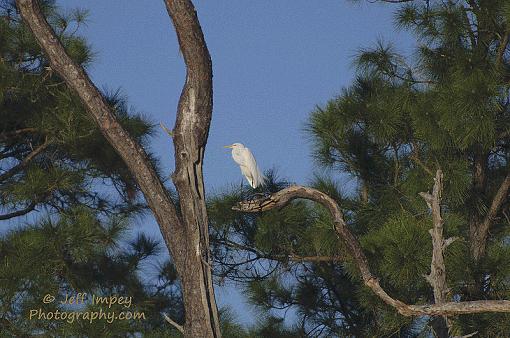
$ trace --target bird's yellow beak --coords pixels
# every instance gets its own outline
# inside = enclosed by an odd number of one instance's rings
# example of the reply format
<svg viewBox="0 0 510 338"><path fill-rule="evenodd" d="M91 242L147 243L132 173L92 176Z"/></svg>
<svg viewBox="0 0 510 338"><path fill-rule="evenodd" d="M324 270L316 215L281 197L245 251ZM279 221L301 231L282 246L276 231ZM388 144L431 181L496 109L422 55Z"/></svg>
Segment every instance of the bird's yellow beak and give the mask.
<svg viewBox="0 0 510 338"><path fill-rule="evenodd" d="M227 145L225 146L223 147L225 148L233 148L233 145Z"/></svg>

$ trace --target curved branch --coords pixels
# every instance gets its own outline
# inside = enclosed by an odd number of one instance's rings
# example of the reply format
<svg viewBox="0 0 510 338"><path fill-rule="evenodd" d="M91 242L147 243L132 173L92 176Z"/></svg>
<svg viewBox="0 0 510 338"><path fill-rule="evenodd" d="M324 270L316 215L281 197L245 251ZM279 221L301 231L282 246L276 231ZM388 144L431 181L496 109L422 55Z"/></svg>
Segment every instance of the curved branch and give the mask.
<svg viewBox="0 0 510 338"><path fill-rule="evenodd" d="M43 144L39 146L27 155L21 162L4 173L0 175L0 182L10 178L15 175L29 164L32 160L49 146L50 142L46 139L44 143Z"/></svg>
<svg viewBox="0 0 510 338"><path fill-rule="evenodd" d="M473 251L475 260L479 260L485 253L487 238L489 230L503 203L507 200L507 196L510 190L510 172L503 180L495 195L494 196L489 209L482 222L475 231L472 245L474 250Z"/></svg>
<svg viewBox="0 0 510 338"><path fill-rule="evenodd" d="M363 282L380 298L387 304L393 307L401 314L407 316L432 315L451 315L466 314L488 312L510 312L510 301L506 300L491 300L456 302L448 302L439 304L421 305L409 305L397 299L392 298L380 285L378 280L370 271L367 259L363 251L359 242L346 225L342 212L338 204L330 197L321 191L311 188L300 186L292 186L269 196L249 201L242 201L232 208L234 210L252 213L261 212L277 208L282 208L294 200L299 198L311 200L321 204L328 209L332 217L336 233L343 240L347 247L349 252L360 272Z"/></svg>
<svg viewBox="0 0 510 338"><path fill-rule="evenodd" d="M184 334L184 330L183 326L182 326L178 324L170 318L167 314L163 314L164 319L174 327L180 332L183 334Z"/></svg>
<svg viewBox="0 0 510 338"><path fill-rule="evenodd" d="M0 220L7 220L16 217L20 216L25 215L34 210L37 204L36 202L31 202L28 206L23 209L18 210L7 214L4 214L0 215Z"/></svg>

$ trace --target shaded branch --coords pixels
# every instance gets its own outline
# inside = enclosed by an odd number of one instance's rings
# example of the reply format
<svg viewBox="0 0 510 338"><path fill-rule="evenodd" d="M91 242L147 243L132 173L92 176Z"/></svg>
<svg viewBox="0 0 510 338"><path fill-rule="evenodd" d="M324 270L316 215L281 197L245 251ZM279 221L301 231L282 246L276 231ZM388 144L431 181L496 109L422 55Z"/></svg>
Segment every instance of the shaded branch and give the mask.
<svg viewBox="0 0 510 338"><path fill-rule="evenodd" d="M506 201L510 188L510 172L504 179L497 191L492 201L489 209L482 223L475 230L475 234L472 245L474 246L473 251L475 260L480 259L485 253L485 249L488 233L491 226L502 204Z"/></svg>
<svg viewBox="0 0 510 338"><path fill-rule="evenodd" d="M498 50L496 58L496 67L499 67L503 62L504 55L510 38L510 30L506 31L502 39L499 47Z"/></svg>
<svg viewBox="0 0 510 338"><path fill-rule="evenodd" d="M4 140L9 138L10 137L17 136L24 133L36 132L38 130L35 128L22 128L24 129L20 129L13 131L0 133L0 140Z"/></svg>
<svg viewBox="0 0 510 338"><path fill-rule="evenodd" d="M10 178L16 174L28 165L32 160L49 146L51 142L50 142L46 139L44 143L43 144L39 146L27 155L21 162L4 173L0 175L0 181L3 181L9 178Z"/></svg>
<svg viewBox="0 0 510 338"><path fill-rule="evenodd" d="M431 169L426 166L421 160L419 157L419 149L417 145L413 142L412 145L412 150L410 156L409 154L409 158L417 164L428 174L433 177L434 175Z"/></svg>
<svg viewBox="0 0 510 338"><path fill-rule="evenodd" d="M19 210L6 214L0 215L0 220L7 220L16 217L21 216L27 214L35 209L37 202L31 202L28 206L23 209Z"/></svg>
<svg viewBox="0 0 510 338"><path fill-rule="evenodd" d="M364 284L368 287L382 300L387 304L393 307L401 314L407 316L434 315L452 315L491 312L510 312L510 301L506 300L491 300L456 302L448 302L440 304L420 305L408 305L397 299L392 298L380 285L378 280L370 271L367 259L363 251L359 242L346 225L343 214L335 200L318 190L311 188L300 186L291 186L269 196L253 200L240 202L231 209L238 211L252 213L262 212L276 208L282 208L294 200L300 198L311 200L321 204L328 209L332 217L335 231L345 244L354 262L359 270Z"/></svg>
<svg viewBox="0 0 510 338"><path fill-rule="evenodd" d="M219 244L220 243L233 248L246 251L252 253L256 255L256 259L266 259L280 261L305 262L342 262L346 260L346 256L334 255L308 255L306 256L294 254L282 254L264 253L253 247L248 246L237 243L227 239L218 240Z"/></svg>

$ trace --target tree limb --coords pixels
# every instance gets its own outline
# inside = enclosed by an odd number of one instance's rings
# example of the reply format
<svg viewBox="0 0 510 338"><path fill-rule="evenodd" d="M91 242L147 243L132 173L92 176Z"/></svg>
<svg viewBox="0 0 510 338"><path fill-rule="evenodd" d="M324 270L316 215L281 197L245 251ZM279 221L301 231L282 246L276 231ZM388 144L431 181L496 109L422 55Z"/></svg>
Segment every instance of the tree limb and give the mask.
<svg viewBox="0 0 510 338"><path fill-rule="evenodd" d="M4 173L0 175L0 182L12 177L28 165L32 160L49 146L50 142L46 139L44 143L43 144L39 146L27 155L21 162Z"/></svg>
<svg viewBox="0 0 510 338"><path fill-rule="evenodd" d="M493 198L491 205L482 223L475 230L475 234L472 240L475 242L471 244L474 246L473 251L474 256L475 260L479 260L485 253L485 249L488 233L491 226L501 206L505 201L509 192L510 188L510 172L504 179Z"/></svg>
<svg viewBox="0 0 510 338"><path fill-rule="evenodd" d="M10 138L8 137L17 136L24 133L36 132L38 130L35 128L21 128L23 129L13 130L15 131L4 132L0 133L0 140L4 140Z"/></svg>
<svg viewBox="0 0 510 338"><path fill-rule="evenodd" d="M184 330L183 326L182 326L178 324L170 318L167 314L163 314L164 319L173 326L179 331L184 334Z"/></svg>
<svg viewBox="0 0 510 338"><path fill-rule="evenodd" d="M31 202L28 206L23 209L18 210L7 214L4 214L0 215L0 220L7 220L16 217L24 215L34 210L37 204L36 202Z"/></svg>
<svg viewBox="0 0 510 338"><path fill-rule="evenodd" d="M503 63L503 59L507 46L509 42L510 36L510 30L507 30L504 35L501 41L496 57L496 67L498 67Z"/></svg>
<svg viewBox="0 0 510 338"><path fill-rule="evenodd" d="M412 145L412 149L410 155L409 154L410 159L420 166L425 172L431 176L434 176L433 172L420 160L419 155L419 149L417 145L413 142Z"/></svg>
<svg viewBox="0 0 510 338"><path fill-rule="evenodd" d="M294 254L280 254L266 253L262 252L255 248L240 244L227 239L222 239L217 241L226 246L245 251L255 254L257 258L280 261L305 262L341 262L346 260L346 256L336 255L313 255L315 256L309 255L306 256Z"/></svg>
<svg viewBox="0 0 510 338"><path fill-rule="evenodd" d="M185 312L185 335L191 337L221 337L210 268L201 261L209 262L208 224L205 203L202 169L202 161L212 113L212 68L210 58L194 7L190 0L165 0L166 5L174 25L187 68L187 78L179 103L174 138L176 170L173 175L173 180L179 193L182 215L178 214L169 194L153 167L146 153L136 140L128 134L118 121L106 101L81 67L70 58L42 14L36 0L16 0L17 6L24 21L29 27L48 58L52 69L64 79L67 85L77 93L86 109L98 125L102 133L123 160L139 186L160 227L161 232L174 261L181 280Z"/></svg>
<svg viewBox="0 0 510 338"><path fill-rule="evenodd" d="M146 153L141 147L124 129L117 120L107 102L89 78L82 67L74 62L69 56L42 14L36 0L15 0L24 21L33 33L37 41L45 52L52 68L64 79L68 86L77 93L88 112L94 119L103 134L124 161L137 181L162 230L162 234L169 245L170 242L170 233L177 234L180 223L175 208L167 192L151 164Z"/></svg>
<svg viewBox="0 0 510 338"><path fill-rule="evenodd" d="M262 212L276 208L282 208L294 200L299 198L311 200L321 204L328 209L332 217L335 231L345 244L353 260L360 272L363 282L380 298L387 304L393 307L401 314L405 316L436 315L452 315L491 312L510 312L510 301L506 300L492 300L457 302L448 302L440 304L414 305L408 305L397 299L392 298L380 285L378 280L370 271L367 258L363 252L360 243L347 227L341 210L335 200L318 190L311 188L300 186L291 186L291 187L281 190L269 196L253 200L239 202L236 206L232 207L233 210L244 212L253 213Z"/></svg>
<svg viewBox="0 0 510 338"><path fill-rule="evenodd" d="M422 192L420 195L427 203L431 209L433 221L433 228L429 230L432 240L433 248L431 264L431 271L426 279L434 289L434 299L436 304L443 303L446 301L448 290L446 282L446 275L444 257L445 240L443 238L443 220L441 214L441 208L440 204L441 200L443 174L441 170L437 170L434 181L435 181L432 194Z"/></svg>

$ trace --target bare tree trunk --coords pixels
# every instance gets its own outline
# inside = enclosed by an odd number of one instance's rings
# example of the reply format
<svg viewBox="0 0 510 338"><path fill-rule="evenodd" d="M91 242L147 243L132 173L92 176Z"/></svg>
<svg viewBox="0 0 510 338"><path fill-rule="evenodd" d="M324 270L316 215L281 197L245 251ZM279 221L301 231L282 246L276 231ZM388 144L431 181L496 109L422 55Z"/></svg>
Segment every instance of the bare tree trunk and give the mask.
<svg viewBox="0 0 510 338"><path fill-rule="evenodd" d="M447 296L449 291L446 280L446 271L444 259L444 250L457 239L452 237L444 241L443 234L443 221L441 211L441 197L443 186L443 175L441 170L437 170L434 180L434 184L432 194L422 192L420 194L431 210L433 222L433 227L429 230L432 240L433 249L431 263L431 270L430 274L425 276L426 279L433 288L434 300L434 304L442 304L447 302ZM449 338L449 324L447 316L438 316L432 320L432 326L437 337L442 338Z"/></svg>
<svg viewBox="0 0 510 338"><path fill-rule="evenodd" d="M188 0L165 0L166 7L175 27L181 51L187 67L186 81L180 97L176 122L173 133L176 169L171 177L179 193L183 223L188 237L188 244L191 248L186 256L186 261L181 276L184 287L185 298L192 299L190 306L186 308L186 322L190 327L192 337L207 337L199 331L194 332L192 323L198 319L203 320L211 329L211 334L216 337L220 336L219 321L212 280L208 225L202 167L204 154L212 115L213 100L212 79L212 64L210 56L193 4Z"/></svg>
<svg viewBox="0 0 510 338"><path fill-rule="evenodd" d="M210 268L208 228L202 170L202 162L212 114L212 67L209 53L191 0L166 0L166 5L176 30L187 68L187 78L179 103L174 134L175 157L176 167L173 177L180 199L181 216L178 214L176 208L143 149L121 126L105 100L82 68L71 60L43 16L35 0L16 0L17 6L25 22L30 28L49 60L52 67L79 96L87 111L94 119L104 136L123 159L140 188L157 221L166 244L171 254L182 283L182 290L185 309L185 323L182 329L186 337L221 337Z"/></svg>

